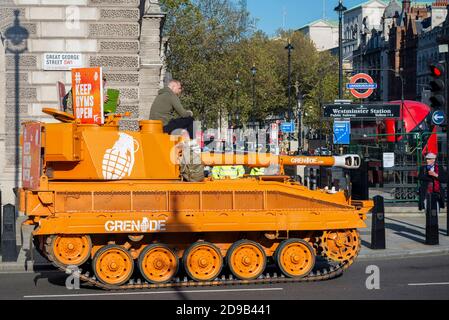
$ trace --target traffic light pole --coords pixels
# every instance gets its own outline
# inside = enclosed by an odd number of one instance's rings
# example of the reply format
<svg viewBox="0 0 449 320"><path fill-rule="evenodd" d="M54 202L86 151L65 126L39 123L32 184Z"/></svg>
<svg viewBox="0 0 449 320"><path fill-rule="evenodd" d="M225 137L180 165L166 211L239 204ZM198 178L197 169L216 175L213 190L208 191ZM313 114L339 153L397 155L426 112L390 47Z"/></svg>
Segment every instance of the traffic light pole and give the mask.
<svg viewBox="0 0 449 320"><path fill-rule="evenodd" d="M449 112L449 102L447 101L449 97L449 87L448 89L449 81L449 72L448 68L449 64L447 51L444 53L445 75L444 73L445 81L445 89L444 87L445 92L446 100L445 98L446 106L446 169L449 174L449 118L448 120ZM446 185L446 236L449 236L449 177L445 177L447 178Z"/></svg>

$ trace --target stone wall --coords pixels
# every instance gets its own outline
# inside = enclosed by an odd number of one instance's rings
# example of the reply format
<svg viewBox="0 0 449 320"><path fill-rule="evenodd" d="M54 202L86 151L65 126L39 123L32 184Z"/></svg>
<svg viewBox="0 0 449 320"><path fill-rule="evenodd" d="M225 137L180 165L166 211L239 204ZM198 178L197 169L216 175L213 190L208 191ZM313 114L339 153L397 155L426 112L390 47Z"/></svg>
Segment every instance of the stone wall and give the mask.
<svg viewBox="0 0 449 320"><path fill-rule="evenodd" d="M0 0L0 29L3 36L6 29L12 25L14 20L14 10L20 10L20 24L28 30L27 51L21 55L19 76L20 82L20 121L29 120L54 121L41 112L42 107L58 107L56 81L65 82L67 91L71 86L71 78L70 71L43 71L43 53L61 52L82 54L84 67L101 66L108 80L108 87L119 89L121 93L121 105L118 112L131 111L131 118L122 121L122 129L137 129L137 120L148 118L150 106L160 86L161 62L160 28L164 17L156 0ZM6 103L2 105L0 96L0 127L6 132L3 136L6 146L0 152L0 182L4 197L11 202L11 192L15 168L14 163L15 146L14 141L15 133L14 55L6 53L5 73L0 78L0 86L2 77L6 83ZM2 135L0 131L0 148Z"/></svg>

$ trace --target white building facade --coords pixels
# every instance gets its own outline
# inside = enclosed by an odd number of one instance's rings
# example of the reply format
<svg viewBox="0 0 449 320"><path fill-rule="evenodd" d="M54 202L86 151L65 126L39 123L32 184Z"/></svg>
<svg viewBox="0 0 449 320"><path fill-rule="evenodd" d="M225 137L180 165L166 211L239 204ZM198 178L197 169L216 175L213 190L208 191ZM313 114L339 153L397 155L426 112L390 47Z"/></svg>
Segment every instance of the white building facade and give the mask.
<svg viewBox="0 0 449 320"><path fill-rule="evenodd" d="M338 47L338 22L328 20L320 19L302 27L298 31L302 33L311 39L315 46L318 51L325 51L333 48Z"/></svg>

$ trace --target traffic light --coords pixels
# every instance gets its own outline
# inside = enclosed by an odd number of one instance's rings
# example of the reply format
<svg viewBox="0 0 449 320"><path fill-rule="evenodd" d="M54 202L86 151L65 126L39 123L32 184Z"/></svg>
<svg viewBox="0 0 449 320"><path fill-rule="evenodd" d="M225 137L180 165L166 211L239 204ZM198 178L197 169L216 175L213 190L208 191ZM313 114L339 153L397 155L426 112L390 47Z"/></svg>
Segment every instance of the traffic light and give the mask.
<svg viewBox="0 0 449 320"><path fill-rule="evenodd" d="M430 81L431 96L429 100L432 108L438 110L436 109L445 110L446 108L447 98L446 77L446 73L445 66L441 63L436 63L429 66L431 74L433 78L431 82Z"/></svg>

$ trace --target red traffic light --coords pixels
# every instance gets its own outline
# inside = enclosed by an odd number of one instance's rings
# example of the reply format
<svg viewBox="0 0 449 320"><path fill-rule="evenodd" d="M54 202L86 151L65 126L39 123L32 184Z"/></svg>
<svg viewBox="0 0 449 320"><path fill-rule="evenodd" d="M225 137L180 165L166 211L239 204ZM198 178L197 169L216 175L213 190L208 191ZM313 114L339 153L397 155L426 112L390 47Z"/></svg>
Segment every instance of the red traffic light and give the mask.
<svg viewBox="0 0 449 320"><path fill-rule="evenodd" d="M439 78L440 77L444 74L445 70L443 65L441 64L433 64L429 66L432 76Z"/></svg>

